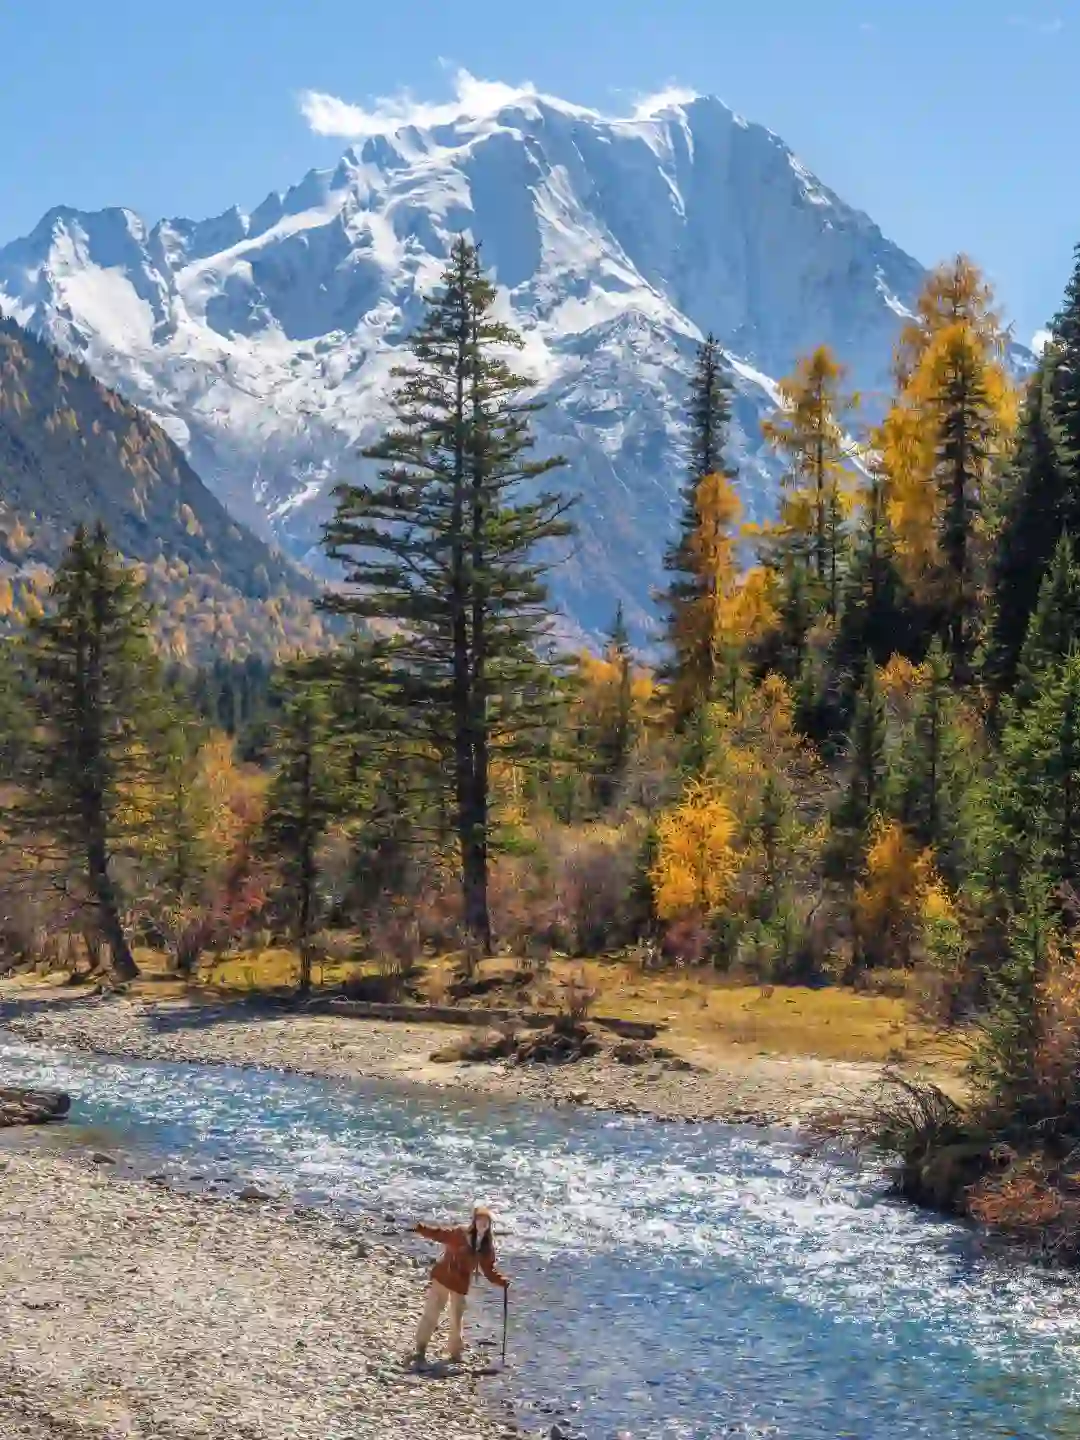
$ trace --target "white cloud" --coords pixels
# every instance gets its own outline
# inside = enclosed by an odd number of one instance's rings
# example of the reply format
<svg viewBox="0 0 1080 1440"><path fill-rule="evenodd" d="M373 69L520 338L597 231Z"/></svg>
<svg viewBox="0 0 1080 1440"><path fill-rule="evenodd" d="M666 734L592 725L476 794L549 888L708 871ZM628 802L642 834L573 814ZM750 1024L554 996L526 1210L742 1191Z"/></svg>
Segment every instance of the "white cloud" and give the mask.
<svg viewBox="0 0 1080 1440"><path fill-rule="evenodd" d="M516 86L478 78L463 68L450 69L452 74L453 98L440 102L421 101L405 91L361 105L324 92L305 89L298 97L299 108L312 131L318 135L356 141L375 135L392 133L410 125L420 128L447 125L465 119L480 121L493 117L507 107L543 100L587 117L597 117L597 112L543 95L531 81ZM671 84L654 93L640 97L632 104L631 119L648 120L668 108L688 103L697 98L697 91Z"/></svg>
<svg viewBox="0 0 1080 1440"><path fill-rule="evenodd" d="M446 102L434 103L415 100L408 92L375 99L369 107L355 104L323 92L305 90L299 98L301 112L315 134L355 140L392 132L406 126L428 127L449 124L463 117L478 119L488 118L507 106L537 99L538 92L530 82L516 87L501 82L478 79L462 67L454 73L454 97Z"/></svg>
<svg viewBox="0 0 1080 1440"><path fill-rule="evenodd" d="M1032 338L1030 344L1030 348L1036 355L1041 355L1052 338L1051 331L1043 329L1036 332Z"/></svg>
<svg viewBox="0 0 1080 1440"><path fill-rule="evenodd" d="M1048 36L1056 35L1063 30L1065 21L1060 17L1051 17L1039 18L1026 14L1013 14L1008 17L1007 23L1013 27L1025 29L1038 34Z"/></svg>
<svg viewBox="0 0 1080 1440"><path fill-rule="evenodd" d="M688 88L672 85L652 94L644 96L634 105L633 118L637 120L649 119L667 109L687 104L698 98L698 92Z"/></svg>

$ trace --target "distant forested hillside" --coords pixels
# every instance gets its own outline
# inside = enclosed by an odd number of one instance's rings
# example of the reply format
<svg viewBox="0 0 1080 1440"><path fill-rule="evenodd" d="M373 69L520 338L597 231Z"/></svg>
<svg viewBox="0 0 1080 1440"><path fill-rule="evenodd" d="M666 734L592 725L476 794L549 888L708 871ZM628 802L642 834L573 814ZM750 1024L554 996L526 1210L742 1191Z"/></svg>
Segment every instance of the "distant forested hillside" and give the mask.
<svg viewBox="0 0 1080 1440"><path fill-rule="evenodd" d="M319 641L323 624L313 609L314 583L235 520L202 483L177 446L153 419L98 382L83 364L57 352L11 320L0 318L0 613L9 617L30 611L77 524L103 522L123 557L140 565L159 612L159 626L166 646L176 657L274 655Z"/></svg>

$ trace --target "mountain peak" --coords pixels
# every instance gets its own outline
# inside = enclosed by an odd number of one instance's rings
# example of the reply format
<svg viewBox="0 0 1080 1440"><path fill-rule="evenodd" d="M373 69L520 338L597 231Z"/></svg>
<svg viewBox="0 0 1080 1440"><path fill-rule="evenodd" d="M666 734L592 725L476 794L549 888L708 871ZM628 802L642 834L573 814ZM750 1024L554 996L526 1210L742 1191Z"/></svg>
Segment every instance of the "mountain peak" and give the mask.
<svg viewBox="0 0 1080 1440"><path fill-rule="evenodd" d="M57 209L26 238L0 248L0 307L30 323L153 413L182 441L195 467L239 516L311 561L335 482L364 472L358 452L386 421L390 374L459 233L479 239L504 312L523 333L522 369L548 404L538 420L538 452L568 455L563 484L580 494L581 545L556 580L561 601L585 630L601 630L619 598L630 616L646 617L677 498L686 378L697 338L711 330L728 352L737 391L733 439L748 513L763 519L774 505L777 467L760 442L760 417L800 352L830 343L864 393L885 390L896 332L922 281L923 269L827 187L772 133L737 116L718 98L673 88L601 112L526 87L483 81L459 71L452 100L436 105L401 97L362 108L323 94L301 97L311 128L349 142L339 162L268 196L247 217L235 207L211 219L162 222L151 231L132 212Z"/></svg>

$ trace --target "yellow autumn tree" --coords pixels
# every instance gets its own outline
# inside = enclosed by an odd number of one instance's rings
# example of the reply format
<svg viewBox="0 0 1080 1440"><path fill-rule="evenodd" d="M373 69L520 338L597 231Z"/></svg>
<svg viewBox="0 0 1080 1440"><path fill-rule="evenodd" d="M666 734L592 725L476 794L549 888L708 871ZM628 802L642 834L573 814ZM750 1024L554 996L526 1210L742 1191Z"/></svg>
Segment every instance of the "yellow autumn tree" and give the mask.
<svg viewBox="0 0 1080 1440"><path fill-rule="evenodd" d="M941 333L957 323L962 323L978 336L990 352L1001 353L1006 339L1001 316L996 306L993 288L968 256L961 254L938 266L930 273L916 302L915 314L903 326L894 357L894 373L899 393L905 391L920 368L931 345Z"/></svg>
<svg viewBox="0 0 1080 1440"><path fill-rule="evenodd" d="M738 871L739 857L735 844L736 820L723 791L715 785L696 780L689 782L679 802L664 813L657 824L655 857L650 873L654 891L656 911L662 920L691 916L705 920L719 914L730 894Z"/></svg>
<svg viewBox="0 0 1080 1440"><path fill-rule="evenodd" d="M954 906L935 868L932 850L921 849L898 821L879 819L874 823L866 856L864 878L855 891L855 928L863 963L908 968L914 961L919 946L945 929L955 930L956 920Z"/></svg>
<svg viewBox="0 0 1080 1440"><path fill-rule="evenodd" d="M846 429L858 404L858 396L843 392L846 369L825 345L798 361L795 373L779 382L780 406L778 414L762 423L764 437L787 462L779 528L783 549L807 565L815 579L818 593L830 616L838 613L841 562L845 539L845 523L855 501L856 487Z"/></svg>
<svg viewBox="0 0 1080 1440"><path fill-rule="evenodd" d="M1017 396L1005 367L1006 332L994 307L992 289L967 257L959 256L930 275L914 316L903 331L896 355L897 396L875 439L886 482L887 506L903 575L917 596L940 611L940 634L959 679L970 673L986 549L985 513L996 474L1011 445L1017 419Z"/></svg>
<svg viewBox="0 0 1080 1440"><path fill-rule="evenodd" d="M728 475L711 472L696 484L693 500L693 521L682 543L682 563L686 577L680 589L669 590L669 641L675 653L669 698L678 724L718 693L734 695L745 645L773 621L767 577L760 568L740 571L740 546L746 532L741 522L742 506Z"/></svg>

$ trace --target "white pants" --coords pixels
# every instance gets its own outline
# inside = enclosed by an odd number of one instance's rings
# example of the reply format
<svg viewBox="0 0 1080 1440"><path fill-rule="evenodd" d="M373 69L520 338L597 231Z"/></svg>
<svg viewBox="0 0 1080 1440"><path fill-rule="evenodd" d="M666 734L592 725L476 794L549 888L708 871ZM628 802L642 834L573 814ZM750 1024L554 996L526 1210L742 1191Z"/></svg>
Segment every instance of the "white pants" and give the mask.
<svg viewBox="0 0 1080 1440"><path fill-rule="evenodd" d="M461 1358L464 1346L462 1331L462 1326L466 1305L466 1297L450 1291L439 1282L432 1280L427 1291L424 1308L417 1330L415 1348L418 1353L424 1351L432 1338L442 1313L449 1301L450 1334L449 1357L456 1360Z"/></svg>

